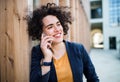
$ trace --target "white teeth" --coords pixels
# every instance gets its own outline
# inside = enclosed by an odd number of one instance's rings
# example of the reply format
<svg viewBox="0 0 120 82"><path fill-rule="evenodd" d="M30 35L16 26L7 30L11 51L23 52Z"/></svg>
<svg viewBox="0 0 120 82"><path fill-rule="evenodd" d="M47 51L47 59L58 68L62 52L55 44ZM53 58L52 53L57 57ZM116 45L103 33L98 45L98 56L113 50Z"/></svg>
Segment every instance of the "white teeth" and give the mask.
<svg viewBox="0 0 120 82"><path fill-rule="evenodd" d="M57 34L57 36L60 36L60 34Z"/></svg>
<svg viewBox="0 0 120 82"><path fill-rule="evenodd" d="M54 35L56 36L60 36L60 34L56 34L58 35Z"/></svg>

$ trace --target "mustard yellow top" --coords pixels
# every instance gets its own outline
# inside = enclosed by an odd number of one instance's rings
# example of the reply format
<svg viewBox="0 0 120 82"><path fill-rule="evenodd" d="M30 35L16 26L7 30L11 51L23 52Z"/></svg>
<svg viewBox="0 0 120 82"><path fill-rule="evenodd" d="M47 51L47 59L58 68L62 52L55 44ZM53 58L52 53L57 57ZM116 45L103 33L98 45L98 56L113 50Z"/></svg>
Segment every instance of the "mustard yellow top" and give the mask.
<svg viewBox="0 0 120 82"><path fill-rule="evenodd" d="M56 71L57 78L58 82L73 82L73 78L70 65L67 54L66 52L60 59L53 59Z"/></svg>

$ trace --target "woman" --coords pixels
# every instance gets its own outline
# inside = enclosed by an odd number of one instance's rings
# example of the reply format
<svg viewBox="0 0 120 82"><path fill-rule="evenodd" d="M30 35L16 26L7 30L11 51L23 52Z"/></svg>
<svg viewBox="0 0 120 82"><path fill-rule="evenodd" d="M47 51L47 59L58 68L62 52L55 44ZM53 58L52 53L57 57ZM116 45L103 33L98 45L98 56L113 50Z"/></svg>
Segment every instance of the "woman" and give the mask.
<svg viewBox="0 0 120 82"><path fill-rule="evenodd" d="M28 26L28 30L29 36L30 36L35 40L40 40L40 45L33 47L32 52L31 67L30 78L30 82L83 82L83 74L84 74L87 80L87 82L99 82L99 80L94 67L85 49L82 44L79 44L71 42L66 41L63 39L64 35L66 35L69 28L68 26L69 22L71 25L71 13L67 10L70 8L66 7L61 7L57 6L53 3L51 4L49 3L45 6L41 6L41 8L39 8L33 11L32 16L27 16Z"/></svg>

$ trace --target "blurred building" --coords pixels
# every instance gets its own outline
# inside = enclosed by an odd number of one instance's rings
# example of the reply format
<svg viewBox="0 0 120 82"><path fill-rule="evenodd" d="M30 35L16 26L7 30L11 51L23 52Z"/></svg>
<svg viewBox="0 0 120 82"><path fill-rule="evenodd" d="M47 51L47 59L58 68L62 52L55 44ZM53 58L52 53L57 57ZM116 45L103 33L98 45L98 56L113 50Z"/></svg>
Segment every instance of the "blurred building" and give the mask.
<svg viewBox="0 0 120 82"><path fill-rule="evenodd" d="M119 44L120 38L120 0L90 0L90 15L91 31L91 47L96 48L111 49L119 50L118 49L120 48L120 42Z"/></svg>

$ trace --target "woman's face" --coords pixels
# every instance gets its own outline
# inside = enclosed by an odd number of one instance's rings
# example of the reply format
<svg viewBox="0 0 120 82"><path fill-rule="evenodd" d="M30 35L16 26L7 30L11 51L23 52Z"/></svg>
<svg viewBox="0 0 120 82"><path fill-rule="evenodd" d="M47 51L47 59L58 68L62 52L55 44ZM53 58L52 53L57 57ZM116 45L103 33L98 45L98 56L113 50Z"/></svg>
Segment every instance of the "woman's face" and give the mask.
<svg viewBox="0 0 120 82"><path fill-rule="evenodd" d="M63 28L60 22L56 16L50 15L46 15L48 16L44 17L42 21L44 25L43 26L43 33L49 36L52 36L53 38L53 43L58 43L62 41L63 41Z"/></svg>

